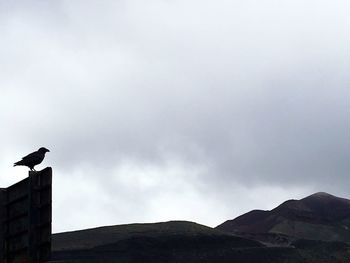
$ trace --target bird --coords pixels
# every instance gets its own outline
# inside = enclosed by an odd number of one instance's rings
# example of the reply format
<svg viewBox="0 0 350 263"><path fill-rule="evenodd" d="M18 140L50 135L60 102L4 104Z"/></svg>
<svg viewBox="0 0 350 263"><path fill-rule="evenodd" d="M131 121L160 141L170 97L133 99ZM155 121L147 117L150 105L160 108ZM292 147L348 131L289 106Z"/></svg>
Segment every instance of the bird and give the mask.
<svg viewBox="0 0 350 263"><path fill-rule="evenodd" d="M43 146L36 151L27 155L28 156L23 157L22 160L19 161L14 163L14 166L27 166L32 171L36 171L33 167L41 163L45 157L46 152L51 152Z"/></svg>

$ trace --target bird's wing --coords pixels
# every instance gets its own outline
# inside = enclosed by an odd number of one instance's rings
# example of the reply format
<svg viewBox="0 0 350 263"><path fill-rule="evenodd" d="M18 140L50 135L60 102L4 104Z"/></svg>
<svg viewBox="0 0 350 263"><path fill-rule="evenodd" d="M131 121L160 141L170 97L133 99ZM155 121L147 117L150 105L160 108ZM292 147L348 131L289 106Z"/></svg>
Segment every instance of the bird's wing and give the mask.
<svg viewBox="0 0 350 263"><path fill-rule="evenodd" d="M42 158L42 155L38 152L37 151L32 153L31 153L21 159L26 162L33 162L34 160L34 163L37 159L39 162Z"/></svg>

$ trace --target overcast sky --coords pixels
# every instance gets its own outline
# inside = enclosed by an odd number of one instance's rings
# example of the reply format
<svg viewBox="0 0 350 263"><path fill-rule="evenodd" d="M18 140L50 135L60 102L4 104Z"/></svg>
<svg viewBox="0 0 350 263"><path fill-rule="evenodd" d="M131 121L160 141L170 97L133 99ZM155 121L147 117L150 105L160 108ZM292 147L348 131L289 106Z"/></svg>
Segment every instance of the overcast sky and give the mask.
<svg viewBox="0 0 350 263"><path fill-rule="evenodd" d="M300 198L321 190L349 199L350 171L350 5L349 1L295 0L122 0L12 1L0 0L0 183L3 188L26 177L28 168L12 166L13 162L42 146L52 150L37 170L50 165L54 169L53 231L58 232L97 226L138 222L153 222L169 220L188 220L211 226L215 226L254 208L270 209L287 199Z"/></svg>

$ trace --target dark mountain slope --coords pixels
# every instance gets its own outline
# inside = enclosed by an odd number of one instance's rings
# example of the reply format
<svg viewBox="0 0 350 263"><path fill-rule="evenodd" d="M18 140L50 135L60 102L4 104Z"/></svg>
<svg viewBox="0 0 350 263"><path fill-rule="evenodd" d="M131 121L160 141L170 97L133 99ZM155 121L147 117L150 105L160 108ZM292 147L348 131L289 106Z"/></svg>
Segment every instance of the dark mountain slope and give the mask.
<svg viewBox="0 0 350 263"><path fill-rule="evenodd" d="M181 221L171 221L169 222L146 224L133 224L110 226L77 231L54 234L52 241L54 251L78 249L89 249L107 245L109 244L127 240L134 240L137 238L148 238L161 239L165 238L175 240L179 238L183 238L191 240L198 238L210 238L214 240L227 240L235 247L253 247L262 246L258 242L234 236L218 230L202 225L191 222Z"/></svg>
<svg viewBox="0 0 350 263"><path fill-rule="evenodd" d="M338 197L325 193L317 193L300 200L290 200L283 203L271 211L267 211L255 210L238 217L235 219L227 221L217 227L220 230L241 235L262 241L266 241L274 235L285 240L289 236L289 243L296 239L305 239L316 240L333 241L350 242L350 200Z"/></svg>
<svg viewBox="0 0 350 263"><path fill-rule="evenodd" d="M238 249L245 250L248 248L263 248L264 246L258 242L228 234L212 228L190 222L180 221L173 221L164 223L119 225L64 233L55 234L52 239L53 255L53 260L75 260L74 262L141 262L197 262L193 260L202 258L203 262L210 262L203 259L224 257L228 253L232 253L231 250Z"/></svg>
<svg viewBox="0 0 350 263"><path fill-rule="evenodd" d="M350 201L324 193L318 193L299 200L290 200L285 202L271 211L254 210L233 220L229 220L215 229L191 222L177 221L149 224L135 224L111 226L56 234L52 236L52 263L136 263L143 262L162 263L166 262L173 263L214 263L218 262L261 263L341 263L350 262Z"/></svg>
<svg viewBox="0 0 350 263"><path fill-rule="evenodd" d="M343 243L300 240L296 241L289 247L265 247L258 242L243 238L191 222L176 221L162 223L148 224L134 224L104 227L64 233L54 234L52 239L53 243L53 254L51 263L166 263L218 263L234 262L245 263L336 263L349 261L349 250L348 245Z"/></svg>

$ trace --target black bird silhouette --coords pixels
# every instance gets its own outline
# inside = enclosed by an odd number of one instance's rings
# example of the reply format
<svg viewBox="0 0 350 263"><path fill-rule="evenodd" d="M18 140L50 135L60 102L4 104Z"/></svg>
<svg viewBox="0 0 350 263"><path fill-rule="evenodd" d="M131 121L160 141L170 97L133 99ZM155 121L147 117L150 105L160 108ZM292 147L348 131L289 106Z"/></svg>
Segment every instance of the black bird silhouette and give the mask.
<svg viewBox="0 0 350 263"><path fill-rule="evenodd" d="M39 150L32 153L22 158L22 160L15 163L14 162L14 166L25 166L29 167L32 171L36 171L34 168L34 167L42 162L45 156L46 152L50 152L49 150L44 147L41 147Z"/></svg>

